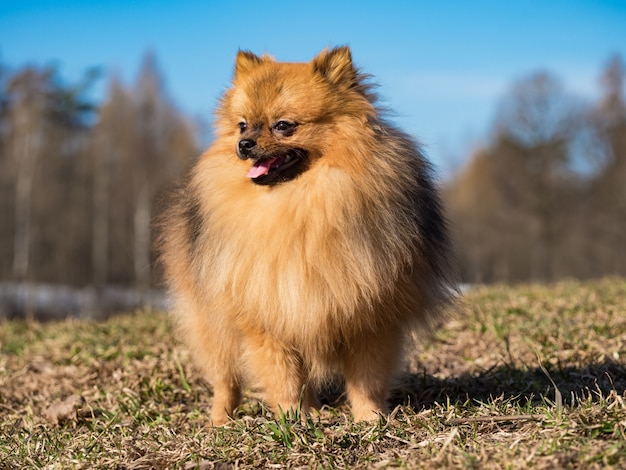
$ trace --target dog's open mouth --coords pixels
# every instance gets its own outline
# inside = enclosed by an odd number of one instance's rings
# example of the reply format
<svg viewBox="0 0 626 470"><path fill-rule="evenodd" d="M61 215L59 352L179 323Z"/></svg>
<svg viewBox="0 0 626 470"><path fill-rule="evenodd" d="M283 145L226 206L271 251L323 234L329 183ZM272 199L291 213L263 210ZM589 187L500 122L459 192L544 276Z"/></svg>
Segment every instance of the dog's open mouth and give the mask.
<svg viewBox="0 0 626 470"><path fill-rule="evenodd" d="M260 158L255 161L246 176L252 180L255 184L266 185L288 181L299 175L305 168L306 152L301 149L290 149L287 153L267 158Z"/></svg>

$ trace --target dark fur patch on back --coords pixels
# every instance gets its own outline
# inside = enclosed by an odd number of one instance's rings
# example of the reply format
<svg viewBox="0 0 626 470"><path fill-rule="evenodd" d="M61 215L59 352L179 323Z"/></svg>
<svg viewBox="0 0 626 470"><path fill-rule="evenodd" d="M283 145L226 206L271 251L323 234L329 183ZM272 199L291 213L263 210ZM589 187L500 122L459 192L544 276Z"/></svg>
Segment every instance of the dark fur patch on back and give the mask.
<svg viewBox="0 0 626 470"><path fill-rule="evenodd" d="M184 193L182 202L182 216L185 221L189 243L191 257L195 254L197 242L201 234L202 230L203 222L200 209L200 203L196 196L189 192L188 188L184 188L185 193Z"/></svg>

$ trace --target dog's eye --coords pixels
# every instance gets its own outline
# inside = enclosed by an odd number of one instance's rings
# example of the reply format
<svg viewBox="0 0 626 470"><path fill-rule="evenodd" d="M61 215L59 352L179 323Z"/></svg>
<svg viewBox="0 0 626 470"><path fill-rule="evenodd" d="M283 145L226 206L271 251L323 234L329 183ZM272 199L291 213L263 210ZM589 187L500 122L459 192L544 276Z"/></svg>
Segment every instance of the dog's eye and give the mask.
<svg viewBox="0 0 626 470"><path fill-rule="evenodd" d="M295 130L296 124L288 121L280 120L282 121L279 121L273 125L273 130L284 134L289 134L293 132Z"/></svg>
<svg viewBox="0 0 626 470"><path fill-rule="evenodd" d="M243 133L247 128L247 123L243 122L239 122L238 125L239 128L241 133Z"/></svg>

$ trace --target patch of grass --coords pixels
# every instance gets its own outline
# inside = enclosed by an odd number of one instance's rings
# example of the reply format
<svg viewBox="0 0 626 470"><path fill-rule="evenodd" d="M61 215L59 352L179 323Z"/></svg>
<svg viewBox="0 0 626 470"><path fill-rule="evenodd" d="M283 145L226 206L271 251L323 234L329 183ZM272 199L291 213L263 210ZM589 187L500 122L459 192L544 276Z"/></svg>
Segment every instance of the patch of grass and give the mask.
<svg viewBox="0 0 626 470"><path fill-rule="evenodd" d="M566 282L545 286L536 285L480 287L464 295L458 315L439 329L430 341L418 345L392 397L394 412L372 424L355 424L342 400L309 417L293 410L275 417L249 393L237 412L237 419L222 429L208 426L211 390L190 366L187 352L173 340L167 315L144 311L99 322L67 321L49 324L10 322L0 324L0 468L204 468L482 468L626 468L626 280L610 279L592 282ZM70 406L70 412L50 420L50 408L59 404Z"/></svg>

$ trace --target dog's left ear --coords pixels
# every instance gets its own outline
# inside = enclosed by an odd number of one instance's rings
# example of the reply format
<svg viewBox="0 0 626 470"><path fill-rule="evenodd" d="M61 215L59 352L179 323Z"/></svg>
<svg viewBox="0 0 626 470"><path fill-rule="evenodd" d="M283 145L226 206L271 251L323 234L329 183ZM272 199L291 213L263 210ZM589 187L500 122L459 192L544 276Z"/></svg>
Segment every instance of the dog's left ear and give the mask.
<svg viewBox="0 0 626 470"><path fill-rule="evenodd" d="M357 83L357 72L353 65L350 49L348 46L342 46L330 50L326 49L313 59L312 64L314 72L319 74L325 78L328 82L334 85L345 85L349 87Z"/></svg>

